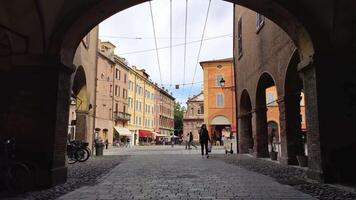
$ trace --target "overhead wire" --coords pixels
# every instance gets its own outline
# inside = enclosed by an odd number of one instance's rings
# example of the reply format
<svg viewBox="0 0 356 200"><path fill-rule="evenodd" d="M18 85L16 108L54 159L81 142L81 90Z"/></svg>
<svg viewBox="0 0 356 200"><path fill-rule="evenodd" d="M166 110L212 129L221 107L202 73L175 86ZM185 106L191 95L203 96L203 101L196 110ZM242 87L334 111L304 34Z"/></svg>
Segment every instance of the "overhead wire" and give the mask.
<svg viewBox="0 0 356 200"><path fill-rule="evenodd" d="M172 0L170 0L170 83L172 86Z"/></svg>
<svg viewBox="0 0 356 200"><path fill-rule="evenodd" d="M199 49L197 59L196 65L194 71L192 84L194 82L197 69L197 67L199 63L200 55L203 42L203 41L205 34L206 27L207 23L210 10L211 2L211 0L209 0L209 2L206 16L204 25L203 29L202 36ZM191 94L191 92L193 85L191 85L189 93L189 97Z"/></svg>
<svg viewBox="0 0 356 200"><path fill-rule="evenodd" d="M143 53L157 50L154 48L152 49L147 49L143 50L133 51L128 52L120 53L120 55L128 55L132 54ZM232 37L232 34L223 34L225 35L220 35L212 37L207 38L202 41L205 41L213 40L226 37ZM201 40L192 40L194 41L186 42L186 44L187 45L201 42ZM172 47L176 47L183 46L185 45L185 43L180 43L172 45ZM164 47L159 47L158 50L165 49L167 49L171 47L169 46L162 46Z"/></svg>
<svg viewBox="0 0 356 200"><path fill-rule="evenodd" d="M188 0L186 0L186 4L185 17L185 29L184 44L184 57L183 59L184 63L183 74L183 94L184 92L185 76L186 64L186 55L187 39L187 28L188 12Z"/></svg>
<svg viewBox="0 0 356 200"><path fill-rule="evenodd" d="M155 45L157 60L158 67L159 71L160 81L162 86L162 78L160 64L159 55L157 41L155 27L153 14L151 1L149 1L149 9L150 7L151 18L153 30Z"/></svg>

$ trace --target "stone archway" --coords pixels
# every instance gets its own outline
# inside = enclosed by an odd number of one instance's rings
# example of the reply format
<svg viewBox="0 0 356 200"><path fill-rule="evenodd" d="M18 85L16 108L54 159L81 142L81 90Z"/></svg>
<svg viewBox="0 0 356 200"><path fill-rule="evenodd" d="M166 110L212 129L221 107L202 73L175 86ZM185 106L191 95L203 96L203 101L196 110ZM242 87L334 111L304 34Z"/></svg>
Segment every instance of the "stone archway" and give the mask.
<svg viewBox="0 0 356 200"><path fill-rule="evenodd" d="M256 96L256 100L255 107L253 111L253 122L254 126L253 126L254 150L254 155L257 157L269 157L268 144L268 138L267 115L267 110L266 93L266 89L276 85L274 80L269 73L265 72L260 77L257 85Z"/></svg>
<svg viewBox="0 0 356 200"><path fill-rule="evenodd" d="M92 29L107 18L121 11L131 7L149 1L147 0L127 0L119 1L113 0L99 1L97 0L82 6L85 9L76 8L76 15L69 15L64 17L66 18L60 26L64 31L56 32L53 37L53 41L50 46L50 51L54 53L60 53L61 62L66 65L70 65L72 62L75 50L82 38ZM289 6L276 0L271 1L265 0L251 0L247 1L243 0L224 0L226 1L243 6L262 14L270 19L284 30L290 37L299 49L300 57L305 63L309 63L314 53L314 48L311 36L305 27L294 15L287 7Z"/></svg>
<svg viewBox="0 0 356 200"><path fill-rule="evenodd" d="M88 135L87 131L89 130L88 125L88 110L90 109L91 105L88 104L88 94L87 87L85 70L84 70L83 66L78 66L76 72L75 72L73 81L71 99L74 100L75 104L75 118L72 116L73 112L72 110L69 117L71 121L70 125L76 127L69 130L70 134L73 134L71 138L74 139L84 141L89 141Z"/></svg>
<svg viewBox="0 0 356 200"><path fill-rule="evenodd" d="M252 107L250 97L247 91L248 90L243 90L243 91L240 98L239 108L238 123L238 127L239 131L238 132L239 152L242 153L248 153L253 151L254 141L253 142L252 125L251 117Z"/></svg>
<svg viewBox="0 0 356 200"><path fill-rule="evenodd" d="M12 105L2 108L0 130L12 134L24 135L22 144L35 152L47 152L42 165L45 169L44 178L44 185L50 185L65 181L65 143L63 139L66 134L65 128L68 123L68 106L70 91L70 74L76 70L72 67L74 53L80 41L89 30L111 15L122 10L146 1L147 0L112 0L72 1L68 0L38 1L23 1L15 0L0 2L1 24L8 33L12 51L11 57L4 58L11 61L7 62L1 61L3 71L1 75L2 90L8 97L1 100L1 105ZM299 50L299 57L301 61L299 67L305 77L304 82L305 95L308 99L309 120L312 124L308 128L314 137L310 141L318 152L312 157L316 162L312 172L315 178L321 178L324 173L333 174L334 178L338 177L349 178L349 173L355 176L352 167L356 166L355 161L352 166L348 164L356 142L351 130L355 130L354 119L355 107L352 103L355 82L350 69L354 69L355 60L354 53L355 47L353 42L355 17L354 12L356 4L346 1L335 2L330 0L324 1L296 0L285 1L277 0L228 0L263 14L282 28L292 39ZM328 92L331 88L338 94L331 97ZM334 117L327 116L328 112L336 113ZM332 104L341 105L342 108L328 106ZM9 86L8 82L23 83ZM22 129L12 130L12 127L22 127ZM39 149L32 143L46 148ZM339 133L338 137L334 136L335 131ZM317 53L314 57L314 46ZM319 129L324 132L319 135ZM26 11L26 18L22 16ZM42 116L48 116L45 120ZM342 77L347 77L347 81Z"/></svg>
<svg viewBox="0 0 356 200"><path fill-rule="evenodd" d="M298 67L299 59L297 49L290 59L288 67L286 71L284 87L284 96L280 98L278 102L281 115L280 116L281 138L281 162L285 164L298 164L296 156L299 155L304 155L304 147L302 135L301 122L301 93L303 88L303 84L298 74L297 67Z"/></svg>

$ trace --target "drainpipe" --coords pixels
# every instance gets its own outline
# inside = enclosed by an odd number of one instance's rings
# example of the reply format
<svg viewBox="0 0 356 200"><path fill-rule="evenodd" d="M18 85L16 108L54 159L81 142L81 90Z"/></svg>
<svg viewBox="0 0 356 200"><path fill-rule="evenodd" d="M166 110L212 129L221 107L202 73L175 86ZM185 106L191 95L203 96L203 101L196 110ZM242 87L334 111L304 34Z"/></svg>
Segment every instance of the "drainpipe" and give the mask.
<svg viewBox="0 0 356 200"><path fill-rule="evenodd" d="M95 139L95 133L96 123L96 119L97 101L96 103L97 97L97 82L98 64L98 49L99 41L98 37L99 33L99 28L97 28L96 35L97 33L96 48L95 46L96 51L95 56L95 70L94 93L93 111L93 121L92 138L92 142L91 147L93 153L94 151L95 143L94 145Z"/></svg>
<svg viewBox="0 0 356 200"><path fill-rule="evenodd" d="M237 117L238 113L238 105L237 107L238 96L237 89L238 91L237 81L236 70L237 66L235 54L236 50L235 39L235 35L236 31L235 30L236 18L235 13L236 15L235 8L236 4L234 4L233 7L233 73L235 89L235 118L236 136L236 152L239 153L239 149L238 130L238 121Z"/></svg>

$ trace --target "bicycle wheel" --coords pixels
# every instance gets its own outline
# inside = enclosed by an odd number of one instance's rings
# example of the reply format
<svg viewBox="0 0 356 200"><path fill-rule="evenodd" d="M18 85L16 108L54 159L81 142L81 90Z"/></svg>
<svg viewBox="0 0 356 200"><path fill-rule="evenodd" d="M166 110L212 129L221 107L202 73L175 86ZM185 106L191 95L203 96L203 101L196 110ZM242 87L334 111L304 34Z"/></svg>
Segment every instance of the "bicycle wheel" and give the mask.
<svg viewBox="0 0 356 200"><path fill-rule="evenodd" d="M32 190L34 186L34 179L32 175L31 171L25 164L14 162L16 163L11 163L7 170L6 179L5 181L7 186L9 190L17 193L21 193Z"/></svg>
<svg viewBox="0 0 356 200"><path fill-rule="evenodd" d="M77 160L75 156L75 153L71 151L74 151L72 150L71 150L67 152L67 160L68 164L73 164L77 162Z"/></svg>
<svg viewBox="0 0 356 200"><path fill-rule="evenodd" d="M75 156L76 160L80 162L84 162L89 159L90 153L87 149L81 148L77 149L75 152Z"/></svg>

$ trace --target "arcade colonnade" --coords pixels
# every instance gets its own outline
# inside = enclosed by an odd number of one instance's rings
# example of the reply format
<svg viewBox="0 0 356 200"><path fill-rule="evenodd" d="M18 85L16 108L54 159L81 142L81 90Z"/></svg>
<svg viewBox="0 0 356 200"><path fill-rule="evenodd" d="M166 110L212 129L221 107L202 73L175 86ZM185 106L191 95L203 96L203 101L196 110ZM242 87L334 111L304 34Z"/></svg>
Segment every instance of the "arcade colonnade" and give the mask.
<svg viewBox="0 0 356 200"><path fill-rule="evenodd" d="M38 163L41 174L40 185L46 187L65 182L67 172L65 158L69 103L73 80L72 75L76 70L73 60L77 48L84 36L103 20L120 11L148 0L75 0L56 0L48 1L44 0L26 1L16 0L10 1L0 0L0 90L4 98L0 98L0 123L1 139L8 136L16 136L21 155ZM352 73L355 69L356 28L355 21L356 2L349 0L335 1L331 0L228 0L262 14L279 26L290 38L297 49L298 62L297 67L298 73L303 76L303 90L305 94L308 135L309 156L309 168L311 176L327 181L344 180L355 176L355 158L354 154L356 141L355 133L355 105L356 83ZM256 118L259 111L265 109L257 106L255 96L249 89L250 106L245 107L251 110L252 118ZM257 120L252 120L251 126L247 124L245 129L254 129ZM292 129L293 125L286 123L284 129ZM284 95L285 102L294 100ZM243 90L238 88L237 94L241 96ZM275 81L276 86L280 89L279 81ZM280 97L284 89L278 91ZM257 143L253 148L260 149Z"/></svg>

